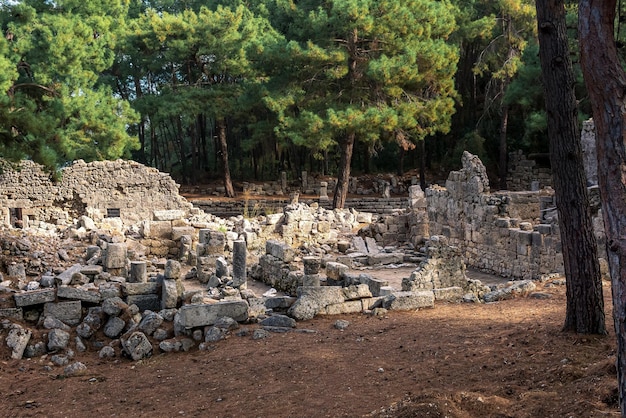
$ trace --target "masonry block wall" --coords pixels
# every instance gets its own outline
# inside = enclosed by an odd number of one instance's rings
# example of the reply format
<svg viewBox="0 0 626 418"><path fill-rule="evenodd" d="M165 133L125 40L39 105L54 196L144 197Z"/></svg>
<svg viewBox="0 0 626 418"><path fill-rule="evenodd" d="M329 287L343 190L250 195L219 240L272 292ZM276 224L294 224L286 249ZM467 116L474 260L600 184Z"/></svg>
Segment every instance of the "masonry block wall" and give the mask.
<svg viewBox="0 0 626 418"><path fill-rule="evenodd" d="M119 160L87 163L80 160L61 170L59 181L55 181L38 165L30 161L23 161L15 168L4 162L0 176L0 207L2 211L2 223L9 224L35 222L47 222L53 224L62 224L70 221L69 216L76 217L87 215L97 221L107 217L119 217L126 223L152 219L154 210L180 210L188 212L192 206L178 193L179 187L170 176L136 162Z"/></svg>
<svg viewBox="0 0 626 418"><path fill-rule="evenodd" d="M552 195L548 191L526 192L504 192L491 194L485 169L478 157L465 152L462 159L463 169L450 173L445 187L434 186L426 190L429 235L442 235L448 237L450 244L459 248L468 266L511 278L536 279L545 274L563 272L563 265L560 238Z"/></svg>

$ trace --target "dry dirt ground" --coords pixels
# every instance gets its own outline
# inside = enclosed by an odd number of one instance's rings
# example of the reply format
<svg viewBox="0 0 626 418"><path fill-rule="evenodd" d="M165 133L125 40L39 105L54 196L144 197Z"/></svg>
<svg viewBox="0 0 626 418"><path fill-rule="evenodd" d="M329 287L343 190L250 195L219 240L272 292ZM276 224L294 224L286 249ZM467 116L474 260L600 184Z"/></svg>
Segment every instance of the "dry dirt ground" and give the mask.
<svg viewBox="0 0 626 418"><path fill-rule="evenodd" d="M322 317L298 324L297 331L278 334L260 340L233 335L204 351L193 350L186 353L160 354L136 363L125 358L99 360L95 350L77 354L76 359L88 365L86 375L64 378L61 368L49 368L47 358L12 361L3 344L0 354L0 415L10 417L167 417L186 416L209 417L593 417L618 416L615 368L615 346L609 297L611 288L605 286L607 325L611 330L608 336L585 336L560 332L565 310L565 288L560 286L541 290L553 295L551 299L524 298L483 305L438 303L435 308L413 312L389 312L384 318L358 314L339 317ZM348 320L351 324L342 332L333 326L338 319ZM251 330L259 325L243 325Z"/></svg>

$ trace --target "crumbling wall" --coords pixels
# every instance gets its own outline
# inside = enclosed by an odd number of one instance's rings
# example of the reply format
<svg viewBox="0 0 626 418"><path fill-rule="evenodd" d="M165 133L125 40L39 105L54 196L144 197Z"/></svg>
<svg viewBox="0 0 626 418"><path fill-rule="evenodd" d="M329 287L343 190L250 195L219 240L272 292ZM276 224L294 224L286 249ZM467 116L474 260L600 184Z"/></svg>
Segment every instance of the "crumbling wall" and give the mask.
<svg viewBox="0 0 626 418"><path fill-rule="evenodd" d="M178 186L169 175L136 162L119 160L87 163L80 160L60 171L60 181L55 181L38 165L31 161L23 161L16 167L4 163L0 176L0 202L3 223L15 226L17 221L21 221L24 227L33 222L46 222L54 225L65 224L82 215L87 215L96 220L101 220L107 217L120 217L124 223L130 223L145 219L152 220L154 210L179 210L188 212L192 206L178 194Z"/></svg>
<svg viewBox="0 0 626 418"><path fill-rule="evenodd" d="M542 188L552 186L552 175L550 167L542 167L534 160L526 157L521 150L517 150L508 154L507 189L513 191L521 191L538 190Z"/></svg>
<svg viewBox="0 0 626 418"><path fill-rule="evenodd" d="M459 248L467 265L506 277L536 279L545 274L563 272L563 264L560 237L552 194L547 190L532 192L501 192L491 195L485 169L479 158L465 151L462 159L463 169L450 173L445 187L433 186L426 190L429 234L446 236L451 245Z"/></svg>

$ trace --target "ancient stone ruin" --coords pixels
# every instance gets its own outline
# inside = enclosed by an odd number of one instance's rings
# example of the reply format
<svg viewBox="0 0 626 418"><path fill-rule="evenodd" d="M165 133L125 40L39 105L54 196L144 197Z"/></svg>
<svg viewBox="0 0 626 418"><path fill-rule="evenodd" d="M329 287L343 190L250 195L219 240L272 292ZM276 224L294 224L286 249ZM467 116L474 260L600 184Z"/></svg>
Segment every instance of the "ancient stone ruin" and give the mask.
<svg viewBox="0 0 626 418"><path fill-rule="evenodd" d="M563 268L557 219L551 190L491 193L484 167L478 158L465 152L462 169L451 173L444 187L432 186L424 192L416 185L410 186L403 207L381 212L352 209L329 210L319 202L304 203L295 199L276 213L253 217L235 216L224 219L194 207L178 194L178 186L169 176L134 162L119 161L91 163L77 162L63 170L57 182L32 162L23 162L16 170L5 164L0 189L4 228L2 237L4 279L0 285L0 315L3 327L0 333L15 358L49 355L55 366L64 366L66 374L82 372L85 366L71 362L73 351L95 350L103 358L125 355L136 360L161 352L206 349L230 333L264 339L272 333L298 329L298 323L317 316L361 312L379 316L388 310L411 310L433 307L438 300L475 303L490 302L533 292L535 279L550 280L557 284ZM469 269L492 273L517 282L489 286L469 277ZM380 271L400 267L410 272L393 283ZM252 331L245 324L257 324Z"/></svg>

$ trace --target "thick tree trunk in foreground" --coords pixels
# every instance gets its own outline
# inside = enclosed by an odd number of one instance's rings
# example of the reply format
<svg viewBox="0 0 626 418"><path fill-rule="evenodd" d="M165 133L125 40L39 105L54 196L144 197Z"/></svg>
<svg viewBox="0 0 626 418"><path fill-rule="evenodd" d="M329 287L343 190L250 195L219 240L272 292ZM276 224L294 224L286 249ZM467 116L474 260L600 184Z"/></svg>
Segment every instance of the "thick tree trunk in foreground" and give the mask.
<svg viewBox="0 0 626 418"><path fill-rule="evenodd" d="M226 126L226 122L223 118L219 118L216 122L218 134L218 138L220 150L222 166L224 172L223 175L223 180L225 188L225 192L226 196L231 198L235 197L235 194L231 178L229 166L228 148L227 143Z"/></svg>
<svg viewBox="0 0 626 418"><path fill-rule="evenodd" d="M596 142L598 158L598 178L601 196L608 252L609 269L611 274L614 323L617 340L617 373L622 416L626 416L626 168L626 146L624 142L626 112L624 105L626 90L626 75L620 64L614 38L614 23L616 8L616 0L579 0L579 41L581 52L581 64L586 85L592 106L596 135Z"/></svg>
<svg viewBox="0 0 626 418"><path fill-rule="evenodd" d="M578 123L576 99L573 88L575 80L569 54L564 4L563 0L537 0L536 3L540 49L540 55L548 120L548 132L550 140L550 156L557 205L567 287L567 306L564 330L581 333L606 334L601 272L597 256L597 245L593 231L593 226L586 183Z"/></svg>
<svg viewBox="0 0 626 418"><path fill-rule="evenodd" d="M348 192L352 156L355 142L355 133L348 133L342 144L342 152L341 156L340 169L333 198L333 208L344 208Z"/></svg>

